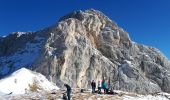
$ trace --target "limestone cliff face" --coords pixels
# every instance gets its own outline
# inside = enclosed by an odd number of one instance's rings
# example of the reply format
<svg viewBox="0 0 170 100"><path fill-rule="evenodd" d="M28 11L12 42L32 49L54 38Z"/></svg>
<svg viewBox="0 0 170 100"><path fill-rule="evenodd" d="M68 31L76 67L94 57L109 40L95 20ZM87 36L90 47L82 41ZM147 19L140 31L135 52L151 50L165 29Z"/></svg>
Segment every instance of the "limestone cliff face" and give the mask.
<svg viewBox="0 0 170 100"><path fill-rule="evenodd" d="M62 86L63 83L67 83L74 87L85 88L89 87L91 80L101 81L103 78L108 81L109 79L112 88L127 91L141 93L152 93L161 91L170 92L170 63L162 53L158 50L154 48L138 44L132 41L129 36L127 32L120 28L116 23L112 21L107 17L99 11L91 9L92 10L81 11L77 11L67 15L61 18L57 24L43 30L38 31L33 33L29 33L28 40L24 40L27 42L22 42L22 45L18 45L14 49L10 49L7 54L3 55L5 51L0 51L0 59L2 59L0 66L1 70L5 70L7 74L16 69L20 67L28 67L45 75L49 79L54 82L59 86ZM17 66L15 62L19 63L19 60L13 61L11 57L15 56L17 53L21 53L22 49L24 55L36 55L31 58L30 56L31 61L29 60L22 64L18 67L12 70L10 70L13 66ZM4 39L1 39L0 46L0 50L7 46L3 44ZM5 62L10 61L14 64L9 67ZM1 71L1 76L5 73ZM25 59L24 56L20 58ZM24 35L22 35L18 38L20 38ZM6 40L9 36L5 38Z"/></svg>

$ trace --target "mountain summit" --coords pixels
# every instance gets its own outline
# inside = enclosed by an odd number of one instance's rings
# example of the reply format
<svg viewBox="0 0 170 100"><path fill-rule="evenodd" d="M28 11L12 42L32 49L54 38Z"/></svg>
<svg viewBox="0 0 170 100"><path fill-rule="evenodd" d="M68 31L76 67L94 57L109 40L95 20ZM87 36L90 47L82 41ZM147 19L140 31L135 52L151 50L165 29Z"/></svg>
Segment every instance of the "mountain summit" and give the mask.
<svg viewBox="0 0 170 100"><path fill-rule="evenodd" d="M18 69L24 67L26 67L39 72L46 76L50 80L54 82L59 86L62 86L63 83L67 83L74 87L85 88L90 87L91 80L100 81L104 79L110 82L110 87L117 90L121 90L130 92L145 93L152 93L164 91L170 93L170 63L164 55L157 49L139 44L132 41L127 33L114 22L109 19L109 18L99 11L92 9L88 10L82 11L77 11L69 14L61 18L57 24L42 30L36 32L24 33L19 32L11 34L8 36L0 39L0 72L1 76L5 76Z"/></svg>

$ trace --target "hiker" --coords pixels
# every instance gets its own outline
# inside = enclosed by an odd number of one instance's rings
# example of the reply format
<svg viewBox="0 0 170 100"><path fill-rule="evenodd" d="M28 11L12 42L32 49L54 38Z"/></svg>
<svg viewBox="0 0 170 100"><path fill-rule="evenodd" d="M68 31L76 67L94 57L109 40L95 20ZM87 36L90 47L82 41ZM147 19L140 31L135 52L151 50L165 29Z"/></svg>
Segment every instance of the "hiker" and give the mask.
<svg viewBox="0 0 170 100"><path fill-rule="evenodd" d="M63 93L63 100L68 100L67 97L65 93Z"/></svg>
<svg viewBox="0 0 170 100"><path fill-rule="evenodd" d="M93 80L91 84L92 88L92 93L95 93L96 84L94 80Z"/></svg>
<svg viewBox="0 0 170 100"><path fill-rule="evenodd" d="M104 90L104 94L106 94L107 93L108 85L104 79L102 86L103 90Z"/></svg>
<svg viewBox="0 0 170 100"><path fill-rule="evenodd" d="M64 85L67 89L67 96L68 100L70 100L71 94L71 88L68 84L64 84Z"/></svg>
<svg viewBox="0 0 170 100"><path fill-rule="evenodd" d="M98 94L101 94L101 83L102 82L98 81Z"/></svg>

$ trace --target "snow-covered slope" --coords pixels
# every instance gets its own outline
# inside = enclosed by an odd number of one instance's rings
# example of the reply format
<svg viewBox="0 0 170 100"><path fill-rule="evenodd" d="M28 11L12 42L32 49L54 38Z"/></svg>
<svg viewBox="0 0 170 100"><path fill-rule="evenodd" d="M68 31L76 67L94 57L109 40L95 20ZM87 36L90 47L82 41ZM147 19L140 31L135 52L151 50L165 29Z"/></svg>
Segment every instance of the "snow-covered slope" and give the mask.
<svg viewBox="0 0 170 100"><path fill-rule="evenodd" d="M40 90L44 90L48 91L53 90L53 89L58 90L59 88L51 83L42 75L38 73L34 72L31 71L25 68L22 68L20 69L9 76L8 77L1 80L0 81L0 91L7 94L11 93L14 94L24 94L28 89L28 91L30 90L30 86L28 85L32 85L35 81L37 85L40 89Z"/></svg>

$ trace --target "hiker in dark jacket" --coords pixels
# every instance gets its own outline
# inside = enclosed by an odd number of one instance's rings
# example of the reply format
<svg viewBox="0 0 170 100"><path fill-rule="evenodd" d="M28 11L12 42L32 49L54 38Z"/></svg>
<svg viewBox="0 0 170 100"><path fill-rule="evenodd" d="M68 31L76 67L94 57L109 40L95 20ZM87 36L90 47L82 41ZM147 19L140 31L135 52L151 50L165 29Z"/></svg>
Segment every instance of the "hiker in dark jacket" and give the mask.
<svg viewBox="0 0 170 100"><path fill-rule="evenodd" d="M92 89L92 93L95 93L96 85L95 81L93 80L91 83Z"/></svg>
<svg viewBox="0 0 170 100"><path fill-rule="evenodd" d="M68 100L70 100L71 94L71 88L68 84L64 84L64 85L67 89L67 94Z"/></svg>

